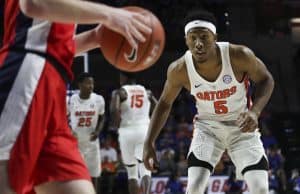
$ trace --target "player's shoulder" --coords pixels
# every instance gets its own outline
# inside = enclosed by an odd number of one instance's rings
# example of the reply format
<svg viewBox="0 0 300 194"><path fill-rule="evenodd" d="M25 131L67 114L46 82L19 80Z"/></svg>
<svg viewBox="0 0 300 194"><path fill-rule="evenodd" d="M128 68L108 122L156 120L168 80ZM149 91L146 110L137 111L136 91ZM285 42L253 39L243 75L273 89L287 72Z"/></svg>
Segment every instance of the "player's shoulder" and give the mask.
<svg viewBox="0 0 300 194"><path fill-rule="evenodd" d="M185 55L184 55L179 58L171 63L168 68L167 75L167 79L171 81L171 79L173 83L178 83L179 85L183 85L181 84L184 83L188 80L187 67L186 69Z"/></svg>
<svg viewBox="0 0 300 194"><path fill-rule="evenodd" d="M182 56L176 60L171 63L168 68L168 74L174 74L181 73L185 71L186 71L185 59L184 55Z"/></svg>
<svg viewBox="0 0 300 194"><path fill-rule="evenodd" d="M92 98L93 98L97 101L104 101L104 99L102 95L94 93L91 94Z"/></svg>
<svg viewBox="0 0 300 194"><path fill-rule="evenodd" d="M73 94L69 97L70 102L71 101L73 101L79 99L79 94L77 93L75 93Z"/></svg>
<svg viewBox="0 0 300 194"><path fill-rule="evenodd" d="M244 45L234 44L230 43L229 46L230 57L238 60L240 59L244 60L251 56L253 56L253 51L248 47Z"/></svg>

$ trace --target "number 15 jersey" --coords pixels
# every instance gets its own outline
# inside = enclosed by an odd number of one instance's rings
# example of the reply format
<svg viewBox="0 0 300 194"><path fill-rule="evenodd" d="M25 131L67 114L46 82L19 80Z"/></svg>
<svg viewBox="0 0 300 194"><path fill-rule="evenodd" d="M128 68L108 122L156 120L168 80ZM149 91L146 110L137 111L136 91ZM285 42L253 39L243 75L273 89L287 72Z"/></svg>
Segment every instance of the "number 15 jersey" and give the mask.
<svg viewBox="0 0 300 194"><path fill-rule="evenodd" d="M191 52L187 51L185 55L185 61L190 82L191 86L191 94L195 97L196 101L196 105L198 114L197 119L222 121L229 120L236 120L240 113L246 111L249 104L248 105L247 91L249 84L249 80L245 79L241 82L237 81L233 72L230 61L229 50L229 42L217 42L217 45L220 50L222 61L222 69L218 76L216 80L212 82L206 80L200 75L197 72L194 65Z"/></svg>
<svg viewBox="0 0 300 194"><path fill-rule="evenodd" d="M125 85L121 87L126 91L127 95L127 99L123 101L120 106L121 116L121 120L120 127L133 126L141 124L149 124L150 120L149 116L150 108L150 103L147 92L144 86L140 85Z"/></svg>

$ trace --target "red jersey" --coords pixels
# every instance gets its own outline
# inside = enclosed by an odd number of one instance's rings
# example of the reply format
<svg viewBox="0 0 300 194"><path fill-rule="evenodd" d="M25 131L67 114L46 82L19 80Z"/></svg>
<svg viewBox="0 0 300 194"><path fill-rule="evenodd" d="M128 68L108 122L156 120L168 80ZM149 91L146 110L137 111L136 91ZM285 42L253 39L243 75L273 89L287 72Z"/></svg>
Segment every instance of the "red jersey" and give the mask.
<svg viewBox="0 0 300 194"><path fill-rule="evenodd" d="M72 75L71 70L71 66L75 51L74 37L75 25L73 24L65 24L61 23L51 22L44 20L34 19L26 16L21 12L19 4L19 0L4 0L4 24L5 28L2 48L0 48L0 64L3 65L9 52L17 49L25 52L34 51L48 55L55 59L67 72L70 77Z"/></svg>

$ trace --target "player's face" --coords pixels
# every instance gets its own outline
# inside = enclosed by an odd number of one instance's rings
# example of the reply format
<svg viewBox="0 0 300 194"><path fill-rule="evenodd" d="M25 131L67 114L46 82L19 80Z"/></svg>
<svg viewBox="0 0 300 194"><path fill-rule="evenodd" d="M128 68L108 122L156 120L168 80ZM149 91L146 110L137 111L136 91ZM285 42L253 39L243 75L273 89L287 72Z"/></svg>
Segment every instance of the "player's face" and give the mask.
<svg viewBox="0 0 300 194"><path fill-rule="evenodd" d="M205 28L193 28L187 33L186 38L186 43L188 47L192 54L195 61L201 63L205 62L208 58L210 53L214 48L216 40L216 35L215 35L209 30Z"/></svg>
<svg viewBox="0 0 300 194"><path fill-rule="evenodd" d="M89 78L85 78L79 85L80 92L83 94L88 95L92 93L94 88L94 79L90 77Z"/></svg>

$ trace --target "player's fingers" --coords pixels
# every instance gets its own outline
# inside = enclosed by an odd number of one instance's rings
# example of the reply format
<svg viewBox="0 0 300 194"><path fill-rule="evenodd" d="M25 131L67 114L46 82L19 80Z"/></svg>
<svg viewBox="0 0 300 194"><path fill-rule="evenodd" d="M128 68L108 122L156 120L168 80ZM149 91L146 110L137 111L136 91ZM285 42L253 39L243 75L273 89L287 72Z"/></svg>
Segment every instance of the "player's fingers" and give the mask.
<svg viewBox="0 0 300 194"><path fill-rule="evenodd" d="M143 159L144 165L146 169L150 170L150 167L149 158L145 157Z"/></svg>
<svg viewBox="0 0 300 194"><path fill-rule="evenodd" d="M157 172L158 170L158 165L155 158L154 157L150 157L148 161L149 163L149 170L152 172Z"/></svg>
<svg viewBox="0 0 300 194"><path fill-rule="evenodd" d="M258 127L256 123L254 122L250 124L249 125L249 132L254 132L257 128Z"/></svg>
<svg viewBox="0 0 300 194"><path fill-rule="evenodd" d="M246 123L246 118L239 118L241 119L237 120L237 123L238 127L242 128Z"/></svg>
<svg viewBox="0 0 300 194"><path fill-rule="evenodd" d="M244 123L246 118L245 117L245 113L241 113L238 117L236 122L239 127L240 125L241 127L242 123Z"/></svg>
<svg viewBox="0 0 300 194"><path fill-rule="evenodd" d="M243 124L245 125L242 125L241 130L243 132L251 132L255 131L258 126L256 122L254 120L250 119L248 120Z"/></svg>
<svg viewBox="0 0 300 194"><path fill-rule="evenodd" d="M141 42L145 42L146 40L145 36L135 28L133 27L131 31L131 32L135 39Z"/></svg>
<svg viewBox="0 0 300 194"><path fill-rule="evenodd" d="M127 27L125 34L124 35L126 38L128 42L131 46L131 47L136 48L137 48L138 43L136 41L128 28Z"/></svg>
<svg viewBox="0 0 300 194"><path fill-rule="evenodd" d="M155 172L159 170L159 163L157 159L156 154L153 158L153 168Z"/></svg>
<svg viewBox="0 0 300 194"><path fill-rule="evenodd" d="M242 123L241 123L239 127L242 132L247 132L249 129L249 123L250 125L249 119L246 119L246 117Z"/></svg>
<svg viewBox="0 0 300 194"><path fill-rule="evenodd" d="M151 23L151 19L149 15L148 17L142 14L138 13L136 13L133 17L136 19L134 20L133 21L138 30L142 32L147 34L151 34L152 32Z"/></svg>

